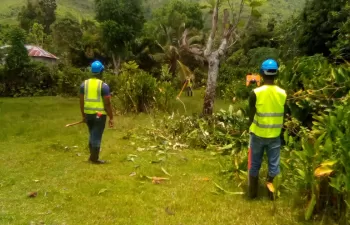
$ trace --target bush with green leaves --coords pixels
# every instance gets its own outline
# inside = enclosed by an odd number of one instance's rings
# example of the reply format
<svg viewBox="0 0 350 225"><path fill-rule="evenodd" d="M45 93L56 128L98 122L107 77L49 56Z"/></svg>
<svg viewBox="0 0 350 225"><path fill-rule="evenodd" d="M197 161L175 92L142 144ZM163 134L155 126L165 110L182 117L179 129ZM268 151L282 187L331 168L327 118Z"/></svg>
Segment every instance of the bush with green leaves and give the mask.
<svg viewBox="0 0 350 225"><path fill-rule="evenodd" d="M58 93L57 84L57 79L58 75L57 73L57 69L52 67L47 67L45 64L36 62L30 62L14 74L12 69L11 73L7 68L2 69L0 73L1 73L2 88L0 90L0 96L9 97L37 96L55 95Z"/></svg>
<svg viewBox="0 0 350 225"><path fill-rule="evenodd" d="M157 81L153 76L146 72L139 69L137 64L134 62L130 62L128 63L124 63L122 69L121 73L116 77L115 76L115 81L111 81L116 85L114 92L113 93L118 99L121 105L116 107L121 109L125 112L150 112L155 109L166 110L164 111L170 110L176 94L174 89L170 82L161 81Z"/></svg>
<svg viewBox="0 0 350 225"><path fill-rule="evenodd" d="M290 135L295 132L295 126L291 122L286 123L287 130L284 136L287 144L284 148L286 153L282 159L282 163L286 169L284 173L287 178L284 182L284 187L288 187L289 191L297 193L298 201L304 201L305 209L304 214L306 220L310 219L317 213L331 212L339 224L347 224L350 220L349 208L350 188L349 182L350 178L350 171L349 162L350 158L348 150L350 147L350 93L345 96L334 106L313 116L314 119L312 128L299 127L296 134Z"/></svg>
<svg viewBox="0 0 350 225"><path fill-rule="evenodd" d="M6 63L5 65L7 69L7 71L12 73L12 76L14 76L21 71L21 69L28 64L30 60L26 47L24 46L26 38L26 34L25 31L20 28L16 27L15 27L10 31L9 35L10 41L11 46L8 53L6 57Z"/></svg>
<svg viewBox="0 0 350 225"><path fill-rule="evenodd" d="M230 64L224 63L226 64L221 65L219 73L217 90L218 96L223 97L230 100L234 97L242 98L243 99L247 97L247 93L249 93L250 89L245 87L246 83L246 76L249 72L253 72L250 69L242 67L236 67L230 65Z"/></svg>
<svg viewBox="0 0 350 225"><path fill-rule="evenodd" d="M350 71L347 65L334 65L329 63L327 59L320 55L317 55L309 57L303 57L297 58L293 61L285 65L281 65L280 71L278 79L278 84L283 88L287 90L288 98L288 105L290 109L291 115L301 121L305 125L311 126L312 117L312 113L317 113L333 106L337 102L344 96L347 94L350 87Z"/></svg>
<svg viewBox="0 0 350 225"><path fill-rule="evenodd" d="M57 83L56 84L58 89L58 93L64 96L78 96L79 92L79 88L82 82L92 76L91 75L91 74L87 72L84 72L79 69L72 67L66 66L61 69L58 73L57 79Z"/></svg>

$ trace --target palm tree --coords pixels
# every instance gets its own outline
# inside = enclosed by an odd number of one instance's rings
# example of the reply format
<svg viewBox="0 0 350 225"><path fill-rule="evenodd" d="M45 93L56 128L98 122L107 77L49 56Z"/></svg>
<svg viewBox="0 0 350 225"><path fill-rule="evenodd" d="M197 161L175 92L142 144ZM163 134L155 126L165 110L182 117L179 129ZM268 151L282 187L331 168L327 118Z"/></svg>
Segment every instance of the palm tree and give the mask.
<svg viewBox="0 0 350 225"><path fill-rule="evenodd" d="M184 23L177 31L172 28L161 25L160 27L163 32L159 32L156 42L158 46L160 51L152 55L152 56L156 61L168 64L171 73L173 77L176 77L176 71L177 73L179 62L181 67L185 66L184 60L189 57L197 61L204 62L205 58L194 54L190 54L189 49L202 49L201 44L204 38L202 34L194 30L190 31L186 29Z"/></svg>

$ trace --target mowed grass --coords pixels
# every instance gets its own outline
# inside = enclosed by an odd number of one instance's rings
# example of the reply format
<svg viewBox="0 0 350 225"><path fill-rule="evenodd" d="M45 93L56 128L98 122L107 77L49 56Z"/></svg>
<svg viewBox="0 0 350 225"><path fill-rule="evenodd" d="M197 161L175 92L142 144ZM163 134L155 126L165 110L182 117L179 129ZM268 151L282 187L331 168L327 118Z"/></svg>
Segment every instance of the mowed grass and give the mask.
<svg viewBox="0 0 350 225"><path fill-rule="evenodd" d="M54 224L61 225L98 224L105 225L112 224L135 225L139 224L166 225L207 225L271 225L275 224L288 225L301 224L287 197L283 197L277 201L277 212L273 213L272 203L265 198L255 201L248 201L245 196L237 195L213 194L214 189L213 180L231 191L242 191L231 181L227 181L218 174L221 168L218 162L218 157L200 149L196 150L170 151L165 161L153 164L149 162L159 159L155 151L137 151L137 149L153 145L161 145L139 135L142 129L151 125L152 116L142 114L138 115L116 116L116 129L107 129L104 134L101 157L110 163L105 165L93 165L88 163L87 128L83 125L65 128L65 124L80 120L78 99L66 99L59 97L44 97L38 98L0 99L0 224ZM201 109L200 95L196 94L193 98L182 97L188 108L194 110ZM166 177L170 180L160 184L153 184L149 179L141 179L141 175ZM126 160L130 154L137 155L133 161ZM27 197L30 192L38 192L35 198ZM124 137L128 134L133 134L130 139ZM164 174L163 167L171 176ZM130 176L134 171L137 176Z"/></svg>

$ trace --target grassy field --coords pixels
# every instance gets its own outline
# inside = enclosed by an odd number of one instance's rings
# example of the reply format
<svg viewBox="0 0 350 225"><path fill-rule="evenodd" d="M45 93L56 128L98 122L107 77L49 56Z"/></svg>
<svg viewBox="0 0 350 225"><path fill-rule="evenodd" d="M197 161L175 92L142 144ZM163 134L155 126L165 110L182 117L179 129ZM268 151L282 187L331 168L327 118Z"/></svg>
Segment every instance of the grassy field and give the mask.
<svg viewBox="0 0 350 225"><path fill-rule="evenodd" d="M157 158L155 151L138 151L137 149L152 145L162 145L142 138L138 135L144 127L150 126L153 117L146 115L116 116L116 128L105 130L101 158L110 161L107 165L92 165L88 163L87 130L83 125L64 129L65 124L79 120L79 109L77 99L66 99L59 97L0 99L0 141L1 145L0 172L0 224L41 224L64 225L97 224L106 225L110 224L135 225L141 224L166 225L219 225L272 225L276 224L287 225L301 224L287 197L283 197L277 201L277 213L272 212L272 203L265 198L255 201L248 201L244 195L216 195L211 192L215 190L212 180L232 191L243 191L230 182L226 182L218 173L220 169L217 156L201 150L191 150L175 151L168 154L164 162L156 164L149 163ZM187 106L194 112L201 108L201 95L197 92L194 98L182 98ZM141 175L168 177L170 180L160 184L153 184L149 179L141 179ZM217 108L227 107L227 103L218 100ZM30 192L38 192L35 198L27 197ZM128 132L134 134L130 139L124 138ZM164 174L163 167L171 176ZM134 154L134 161L128 160ZM129 175L136 172L135 176Z"/></svg>

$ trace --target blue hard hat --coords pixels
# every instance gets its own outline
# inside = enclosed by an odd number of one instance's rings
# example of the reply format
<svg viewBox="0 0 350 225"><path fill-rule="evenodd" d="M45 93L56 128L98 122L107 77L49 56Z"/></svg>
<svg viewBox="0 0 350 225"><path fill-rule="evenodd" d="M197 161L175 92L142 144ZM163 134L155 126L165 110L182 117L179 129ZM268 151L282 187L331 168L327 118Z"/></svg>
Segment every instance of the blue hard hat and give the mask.
<svg viewBox="0 0 350 225"><path fill-rule="evenodd" d="M96 61L92 63L91 68L91 72L94 73L101 73L104 69L104 68L103 64L99 61Z"/></svg>
<svg viewBox="0 0 350 225"><path fill-rule="evenodd" d="M279 67L277 62L276 61L272 59L267 59L269 60L264 61L261 66L260 73L266 75L276 75L277 73L277 71Z"/></svg>

